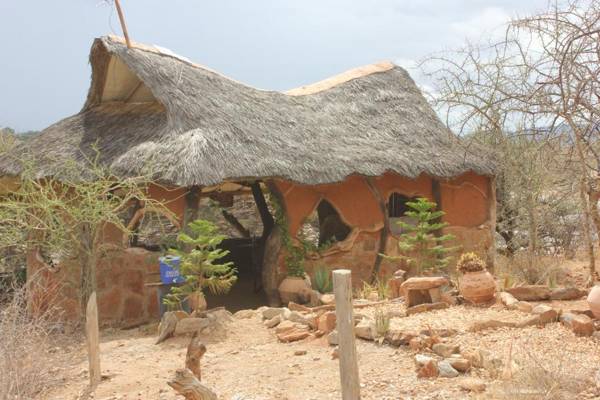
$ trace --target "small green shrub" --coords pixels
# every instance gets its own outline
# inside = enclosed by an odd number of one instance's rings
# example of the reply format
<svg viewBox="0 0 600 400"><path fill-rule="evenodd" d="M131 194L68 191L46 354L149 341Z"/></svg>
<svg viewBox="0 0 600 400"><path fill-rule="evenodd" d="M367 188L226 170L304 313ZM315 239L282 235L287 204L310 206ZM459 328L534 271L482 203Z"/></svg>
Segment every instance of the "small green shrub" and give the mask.
<svg viewBox="0 0 600 400"><path fill-rule="evenodd" d="M375 310L375 328L378 340L381 344L386 334L389 330L390 324L390 319L389 315L383 307L380 307Z"/></svg>
<svg viewBox="0 0 600 400"><path fill-rule="evenodd" d="M324 266L319 266L315 269L314 276L314 288L321 293L329 293L333 291L333 283L331 277L331 273L330 269Z"/></svg>
<svg viewBox="0 0 600 400"><path fill-rule="evenodd" d="M224 240L225 236L217 234L217 227L208 221L202 220L195 220L188 225L189 234L181 232L178 236L179 249L171 249L168 253L180 257L180 263L179 267L181 275L185 277L185 283L171 288L171 292L162 300L169 308L176 308L185 298L194 293L203 293L204 288L215 294L226 294L237 280L236 271L232 262L220 263L218 262L230 252L218 248L219 244Z"/></svg>

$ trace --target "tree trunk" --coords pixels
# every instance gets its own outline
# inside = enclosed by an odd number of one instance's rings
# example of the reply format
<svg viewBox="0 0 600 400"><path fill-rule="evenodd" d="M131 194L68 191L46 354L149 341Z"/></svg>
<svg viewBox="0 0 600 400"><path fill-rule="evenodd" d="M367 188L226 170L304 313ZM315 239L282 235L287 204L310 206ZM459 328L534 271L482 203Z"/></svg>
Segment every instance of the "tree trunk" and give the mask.
<svg viewBox="0 0 600 400"><path fill-rule="evenodd" d="M186 358L185 365L187 369L191 371L198 380L201 381L201 370L200 361L202 357L206 352L206 347L200 340L198 336L198 332L195 332L187 348Z"/></svg>
<svg viewBox="0 0 600 400"><path fill-rule="evenodd" d="M590 229L590 216L588 202L585 191L585 180L581 178L580 187L580 199L582 211L582 223L585 243L588 251L589 267L589 272L590 276L589 278L588 285L591 286L593 282L596 277L595 258L593 242Z"/></svg>

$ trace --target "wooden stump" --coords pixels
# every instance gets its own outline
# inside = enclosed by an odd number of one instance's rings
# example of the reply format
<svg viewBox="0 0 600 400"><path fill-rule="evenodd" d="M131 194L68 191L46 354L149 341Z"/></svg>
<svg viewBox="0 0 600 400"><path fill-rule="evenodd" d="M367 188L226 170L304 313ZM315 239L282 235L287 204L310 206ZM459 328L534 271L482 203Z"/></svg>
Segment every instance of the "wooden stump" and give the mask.
<svg viewBox="0 0 600 400"><path fill-rule="evenodd" d="M335 270L333 273L333 281L336 309L336 317L339 340L339 349L340 371L342 394L342 400L360 400L360 396L359 375L355 342L354 323L352 300L351 270Z"/></svg>
<svg viewBox="0 0 600 400"><path fill-rule="evenodd" d="M206 347L200 340L198 336L198 332L195 332L187 348L187 352L186 356L185 367L192 372L197 379L201 382L201 372L200 361L202 357L206 352Z"/></svg>
<svg viewBox="0 0 600 400"><path fill-rule="evenodd" d="M180 369L176 371L174 379L166 383L170 386L178 393L184 396L186 400L217 400L217 395L210 389L202 384L189 369Z"/></svg>
<svg viewBox="0 0 600 400"><path fill-rule="evenodd" d="M97 309L96 292L93 292L88 300L86 311L86 338L88 350L90 384L92 388L99 384L101 380L100 355L99 340L98 312Z"/></svg>

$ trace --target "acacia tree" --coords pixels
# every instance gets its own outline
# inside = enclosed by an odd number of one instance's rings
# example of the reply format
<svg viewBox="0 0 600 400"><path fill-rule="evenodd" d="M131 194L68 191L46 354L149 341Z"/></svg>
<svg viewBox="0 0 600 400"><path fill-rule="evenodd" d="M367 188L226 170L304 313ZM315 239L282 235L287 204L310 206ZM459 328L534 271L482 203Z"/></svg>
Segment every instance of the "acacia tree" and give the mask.
<svg viewBox="0 0 600 400"><path fill-rule="evenodd" d="M84 170L77 164L64 165L57 174L60 178L56 180L37 179L35 164L25 163L21 174L18 179L18 188L0 201L0 249L18 244L21 252L34 252L40 261L48 268L56 269L67 263L76 263L80 268L79 288L82 317L89 297L96 289L96 267L99 261L108 251L119 247L120 243L105 244L105 231L110 226L117 229L126 237L131 234L131 227L124 215L133 204L140 204L147 210L151 210L170 215L162 203L149 197L146 190L149 180L145 177L137 177L117 179L95 160L88 160Z"/></svg>
<svg viewBox="0 0 600 400"><path fill-rule="evenodd" d="M481 133L495 144L501 155L501 173L498 179L499 201L509 208L500 210L500 227L511 214L520 215L511 200L519 199L517 204L525 204L529 222L528 242L530 250L537 251L538 218L549 205L558 207L561 203L549 204L548 198L573 200L580 193L578 213L581 217L581 225L589 257L590 281L596 278L590 218L594 223L596 231L600 231L600 215L597 204L600 197L600 160L597 149L597 125L600 100L600 1L578 1L551 6L545 13L511 21L502 40L483 46L470 46L453 57L433 57L424 64L434 65L430 73L437 81L440 95L437 99L447 110L450 122L456 123L460 129L470 128ZM525 139L526 149L515 145L515 138Z"/></svg>

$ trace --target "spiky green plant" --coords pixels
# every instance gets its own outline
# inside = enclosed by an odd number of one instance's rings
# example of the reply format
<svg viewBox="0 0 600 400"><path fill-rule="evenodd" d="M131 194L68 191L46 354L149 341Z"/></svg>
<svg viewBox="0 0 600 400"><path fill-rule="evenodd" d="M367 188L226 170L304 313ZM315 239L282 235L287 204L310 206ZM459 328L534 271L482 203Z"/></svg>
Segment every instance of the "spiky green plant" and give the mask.
<svg viewBox="0 0 600 400"><path fill-rule="evenodd" d="M406 203L409 208L405 215L414 219L417 224L410 224L401 220L397 222L403 232L400 236L398 245L401 255L387 258L396 259L401 259L407 261L410 266L416 266L418 275L427 270L437 270L445 268L448 264L451 258L448 254L457 249L454 247L444 247L444 242L454 239L454 235L436 235L440 230L449 224L440 221L441 217L446 213L436 209L437 205L425 198L419 198L414 201Z"/></svg>
<svg viewBox="0 0 600 400"><path fill-rule="evenodd" d="M215 294L226 294L237 280L236 271L232 262L221 263L219 261L230 252L218 248L219 244L225 239L224 235L217 234L217 227L207 220L197 220L190 223L187 228L187 232L181 232L177 238L179 249L170 249L169 254L180 257L179 271L186 281L180 286L171 287L171 292L162 300L169 308L176 308L187 296L198 292L202 293L206 289Z"/></svg>
<svg viewBox="0 0 600 400"><path fill-rule="evenodd" d="M314 283L315 289L322 293L329 293L333 291L333 285L331 277L331 273L330 269L326 267L321 265L316 268L314 274Z"/></svg>

